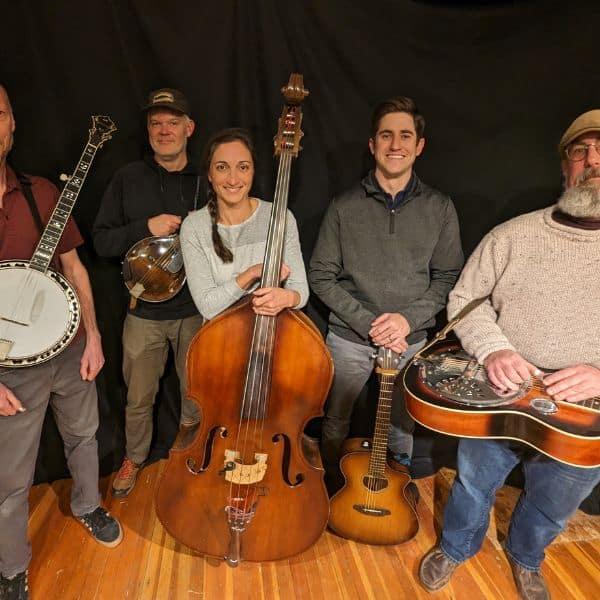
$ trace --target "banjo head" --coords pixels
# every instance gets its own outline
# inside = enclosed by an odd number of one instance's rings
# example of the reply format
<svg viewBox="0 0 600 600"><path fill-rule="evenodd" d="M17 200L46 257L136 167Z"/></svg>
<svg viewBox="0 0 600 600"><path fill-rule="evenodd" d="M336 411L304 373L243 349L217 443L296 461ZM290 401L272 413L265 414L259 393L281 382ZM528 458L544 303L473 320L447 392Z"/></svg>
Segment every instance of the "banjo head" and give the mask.
<svg viewBox="0 0 600 600"><path fill-rule="evenodd" d="M23 367L41 363L49 360L66 348L77 332L81 316L80 305L75 291L69 282L61 275L49 269L44 273L31 268L28 261L2 261L0 265L0 286L2 290L0 297L0 365L7 367Z"/></svg>

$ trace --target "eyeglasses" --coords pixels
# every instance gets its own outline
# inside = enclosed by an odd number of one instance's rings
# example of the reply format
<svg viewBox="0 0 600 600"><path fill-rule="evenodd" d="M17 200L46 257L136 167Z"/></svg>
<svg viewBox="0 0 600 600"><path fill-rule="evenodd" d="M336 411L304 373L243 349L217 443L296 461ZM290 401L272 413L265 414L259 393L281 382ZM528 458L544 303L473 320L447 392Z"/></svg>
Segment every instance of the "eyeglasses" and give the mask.
<svg viewBox="0 0 600 600"><path fill-rule="evenodd" d="M589 148L593 147L595 149L596 153L600 154L600 142L590 144L577 144L567 147L565 152L567 157L570 161L575 162L583 160L587 155Z"/></svg>

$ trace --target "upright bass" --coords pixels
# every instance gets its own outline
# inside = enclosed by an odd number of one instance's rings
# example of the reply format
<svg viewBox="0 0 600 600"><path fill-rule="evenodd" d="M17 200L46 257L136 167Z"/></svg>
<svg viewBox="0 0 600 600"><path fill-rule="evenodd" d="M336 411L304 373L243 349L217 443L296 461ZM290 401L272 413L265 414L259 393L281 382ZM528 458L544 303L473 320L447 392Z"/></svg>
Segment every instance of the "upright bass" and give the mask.
<svg viewBox="0 0 600 600"><path fill-rule="evenodd" d="M188 394L200 407L202 418L199 430L190 446L172 450L157 491L155 511L166 529L177 540L203 554L225 559L230 566L236 566L241 560L264 561L283 559L308 549L320 536L328 520L328 502L322 468L305 443L304 427L309 419L320 415L333 376L333 364L319 331L303 313L288 308L276 316L257 315L252 311L251 298L247 297L204 325L193 340L187 355ZM284 242L287 201L292 159L297 156L302 135L300 104L307 94L301 75L293 74L287 86L282 89L286 102L275 139L275 155L279 157L279 169L267 240L260 287L278 287Z"/></svg>

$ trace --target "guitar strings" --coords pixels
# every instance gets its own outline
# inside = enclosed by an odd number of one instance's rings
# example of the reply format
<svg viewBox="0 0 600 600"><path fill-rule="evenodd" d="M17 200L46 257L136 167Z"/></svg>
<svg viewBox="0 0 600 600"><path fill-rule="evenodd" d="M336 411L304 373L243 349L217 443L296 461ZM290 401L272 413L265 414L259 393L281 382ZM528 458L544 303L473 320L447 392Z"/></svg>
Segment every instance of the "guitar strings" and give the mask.
<svg viewBox="0 0 600 600"><path fill-rule="evenodd" d="M243 528L245 519L251 518L253 505L257 494L258 482L262 480L262 462L256 459L256 452L248 453L251 436L255 444L260 444L260 450L264 450L263 439L271 370L276 327L276 316L256 315L251 344L250 363L245 383L236 443L235 449L236 455L241 457L242 469L246 460L252 460L252 465L249 471L251 480L246 493L242 495L241 488L242 484L238 478L235 497L244 499L242 511L236 511L236 526ZM278 193L274 199L265 256L276 257L280 260L271 260L262 278L263 282L277 283L281 260L281 252L285 228L285 217L286 203L282 199L284 186L289 186L290 158L283 154L276 189ZM233 497L233 481L230 485L230 497ZM250 421L254 423L251 428Z"/></svg>
<svg viewBox="0 0 600 600"><path fill-rule="evenodd" d="M173 244L155 261L147 265L147 269L143 276L140 279L138 283L145 284L153 277L153 272L158 268L164 272L172 257L175 255L179 248L179 236L176 236L176 240L173 240ZM140 258L139 256L135 258Z"/></svg>

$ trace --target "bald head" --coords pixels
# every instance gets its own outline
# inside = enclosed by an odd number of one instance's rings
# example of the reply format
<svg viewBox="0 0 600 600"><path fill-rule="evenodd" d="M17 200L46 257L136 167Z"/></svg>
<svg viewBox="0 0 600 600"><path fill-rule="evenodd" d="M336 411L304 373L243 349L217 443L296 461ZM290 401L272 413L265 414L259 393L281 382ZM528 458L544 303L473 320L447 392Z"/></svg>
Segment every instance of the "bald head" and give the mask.
<svg viewBox="0 0 600 600"><path fill-rule="evenodd" d="M0 84L0 167L4 166L6 158L12 147L13 143L13 135L15 128L15 123L9 98L6 90L2 84Z"/></svg>
<svg viewBox="0 0 600 600"><path fill-rule="evenodd" d="M11 113L12 115L12 108L8 94L7 90L6 89L2 83L0 83L0 97L5 104L9 107Z"/></svg>

